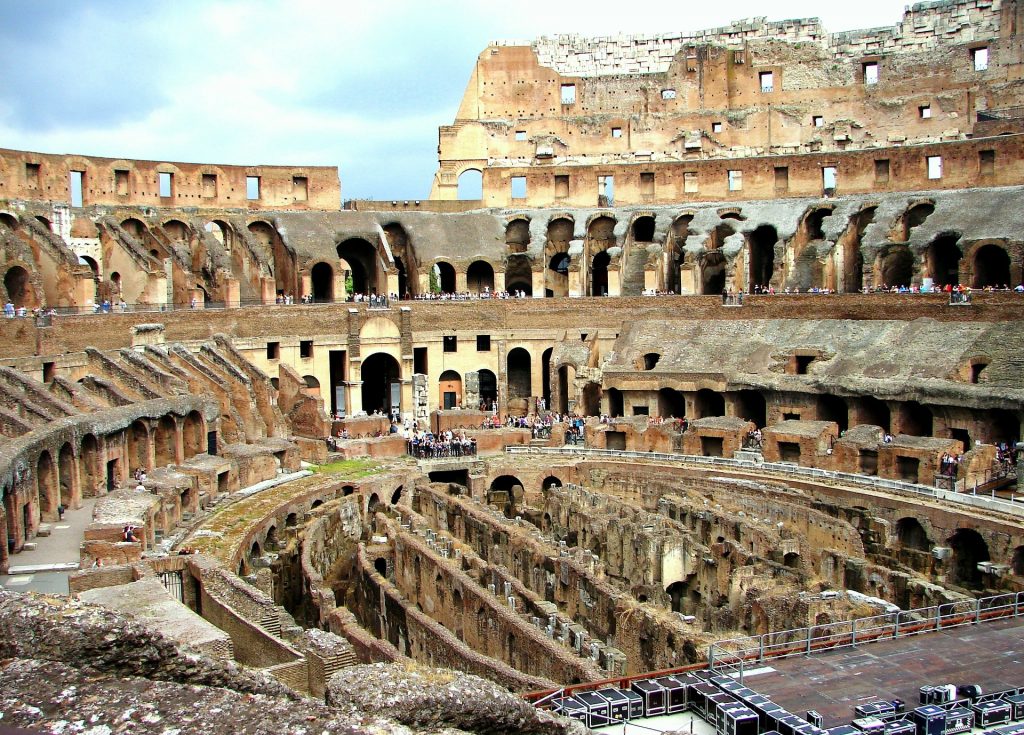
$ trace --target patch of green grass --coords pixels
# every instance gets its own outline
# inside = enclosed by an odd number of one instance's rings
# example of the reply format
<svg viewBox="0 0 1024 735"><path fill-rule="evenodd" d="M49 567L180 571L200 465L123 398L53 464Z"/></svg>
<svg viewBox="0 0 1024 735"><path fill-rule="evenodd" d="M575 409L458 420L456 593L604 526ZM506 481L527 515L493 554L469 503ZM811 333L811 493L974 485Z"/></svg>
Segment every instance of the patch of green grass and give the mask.
<svg viewBox="0 0 1024 735"><path fill-rule="evenodd" d="M371 475L378 471L385 469L380 460L365 458L354 458L315 466L311 468L314 473L337 474L344 475L348 478L357 479Z"/></svg>

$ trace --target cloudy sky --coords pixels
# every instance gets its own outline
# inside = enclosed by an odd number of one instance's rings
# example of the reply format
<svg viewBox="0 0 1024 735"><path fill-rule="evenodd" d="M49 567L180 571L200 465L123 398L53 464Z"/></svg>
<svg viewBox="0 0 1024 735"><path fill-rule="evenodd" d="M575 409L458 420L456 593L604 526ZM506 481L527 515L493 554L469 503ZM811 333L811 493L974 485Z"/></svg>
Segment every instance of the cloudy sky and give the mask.
<svg viewBox="0 0 1024 735"><path fill-rule="evenodd" d="M832 31L897 24L904 4L886 0L834 3L806 0L707 2L632 0L574 2L546 0L433 0L419 3L399 0L0 0L0 69L6 70L0 90L0 147L48 152L158 160L241 164L339 165L344 198L426 199L436 164L437 127L452 121L477 55L494 39L525 39L560 33L595 35L699 30L762 14L772 20L817 16Z"/></svg>

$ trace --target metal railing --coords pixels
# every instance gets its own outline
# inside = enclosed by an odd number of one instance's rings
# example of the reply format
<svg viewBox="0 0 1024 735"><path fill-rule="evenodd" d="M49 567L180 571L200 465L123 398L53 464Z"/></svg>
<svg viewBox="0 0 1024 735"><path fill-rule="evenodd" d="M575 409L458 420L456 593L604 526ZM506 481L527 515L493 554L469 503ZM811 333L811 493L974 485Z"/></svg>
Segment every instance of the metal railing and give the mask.
<svg viewBox="0 0 1024 735"><path fill-rule="evenodd" d="M971 600L959 601L905 611L898 611L832 623L718 641L709 646L708 657L709 667L716 671L737 671L741 676L745 667L752 664L759 665L771 659L783 658L854 646L870 642L892 639L1024 615L1024 592L1003 594Z"/></svg>
<svg viewBox="0 0 1024 735"><path fill-rule="evenodd" d="M828 470L780 462L757 462L748 460L720 457L620 450L594 449L579 447L533 447L526 445L512 445L506 447L506 454L528 454L533 453L572 456L589 456L650 461L725 469L754 470L760 473L774 473L790 477L820 481L874 490L881 490L992 510L1024 517L1024 497L1018 498L1013 496L1008 500L992 496L964 493L907 482L851 473Z"/></svg>

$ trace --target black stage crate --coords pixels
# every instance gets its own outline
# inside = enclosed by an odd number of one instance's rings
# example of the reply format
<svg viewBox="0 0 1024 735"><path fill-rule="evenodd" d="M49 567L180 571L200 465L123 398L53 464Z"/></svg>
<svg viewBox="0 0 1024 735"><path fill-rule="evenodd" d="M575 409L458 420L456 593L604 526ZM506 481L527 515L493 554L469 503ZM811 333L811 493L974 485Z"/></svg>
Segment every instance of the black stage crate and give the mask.
<svg viewBox="0 0 1024 735"><path fill-rule="evenodd" d="M587 709L585 705L574 697L571 696L560 699L554 700L553 705L554 711L564 716L586 723L587 717Z"/></svg>
<svg viewBox="0 0 1024 735"><path fill-rule="evenodd" d="M785 716L777 717L777 729L784 735L797 735L802 727L808 724L805 720L791 713L786 713Z"/></svg>
<svg viewBox="0 0 1024 735"><path fill-rule="evenodd" d="M586 706L587 712L587 718L586 723L589 728L601 727L610 724L610 707L608 701L595 692L581 692L573 696Z"/></svg>
<svg viewBox="0 0 1024 735"><path fill-rule="evenodd" d="M984 731L984 735L1024 735L1024 723L1014 723Z"/></svg>
<svg viewBox="0 0 1024 735"><path fill-rule="evenodd" d="M726 693L722 692L718 694L707 697L707 713L705 718L710 724L715 725L720 721L724 710L740 704L737 699Z"/></svg>
<svg viewBox="0 0 1024 735"><path fill-rule="evenodd" d="M916 726L914 722L908 719L900 719L886 722L884 731L885 735L915 735L916 731Z"/></svg>
<svg viewBox="0 0 1024 735"><path fill-rule="evenodd" d="M691 706L703 715L701 716L706 716L708 711L708 698L723 693L717 686L705 681L696 684L688 688L688 700Z"/></svg>
<svg viewBox="0 0 1024 735"><path fill-rule="evenodd" d="M630 719L630 701L620 689L611 687L595 691L596 694L606 700L609 706L609 715L612 722L624 722Z"/></svg>
<svg viewBox="0 0 1024 735"><path fill-rule="evenodd" d="M883 717L897 713L897 705L893 702L878 699L855 706L854 710L856 718L877 717Z"/></svg>
<svg viewBox="0 0 1024 735"><path fill-rule="evenodd" d="M757 714L748 708L743 706L726 709L722 714L721 721L718 726L718 731L724 735L758 735L759 727L759 719Z"/></svg>
<svg viewBox="0 0 1024 735"><path fill-rule="evenodd" d="M885 723L877 717L873 716L866 716L852 720L851 724L859 731L865 735L884 735Z"/></svg>
<svg viewBox="0 0 1024 735"><path fill-rule="evenodd" d="M1015 694L1002 697L1012 708L1011 719L1015 721L1020 720L1024 720L1024 693Z"/></svg>
<svg viewBox="0 0 1024 735"><path fill-rule="evenodd" d="M847 724L831 728L826 731L828 735L856 735L860 732L851 725Z"/></svg>
<svg viewBox="0 0 1024 735"><path fill-rule="evenodd" d="M633 681L630 689L643 698L644 715L648 717L660 715L664 714L666 710L667 693L664 688L653 679L647 679Z"/></svg>
<svg viewBox="0 0 1024 735"><path fill-rule="evenodd" d="M1002 724L1009 722L1013 713L1013 708L1008 702L1001 700L991 700L983 702L978 702L971 705L970 708L975 714L975 720L978 727L989 727Z"/></svg>
<svg viewBox="0 0 1024 735"><path fill-rule="evenodd" d="M969 732L974 726L975 716L973 711L966 707L953 707L947 711L945 735L956 735L959 733Z"/></svg>
<svg viewBox="0 0 1024 735"><path fill-rule="evenodd" d="M915 722L917 729L917 735L945 735L946 718L947 714L946 710L936 705L924 705L913 710L910 714L911 719Z"/></svg>
<svg viewBox="0 0 1024 735"><path fill-rule="evenodd" d="M666 713L672 714L684 711L688 708L687 694L689 687L684 683L673 676L666 676L655 679L666 691Z"/></svg>
<svg viewBox="0 0 1024 735"><path fill-rule="evenodd" d="M643 697L633 690L620 690L629 702L629 716L627 719L634 719L644 717L644 702Z"/></svg>
<svg viewBox="0 0 1024 735"><path fill-rule="evenodd" d="M806 712L805 719L811 724L817 727L822 727L823 721L823 717L820 713L815 710L807 710Z"/></svg>

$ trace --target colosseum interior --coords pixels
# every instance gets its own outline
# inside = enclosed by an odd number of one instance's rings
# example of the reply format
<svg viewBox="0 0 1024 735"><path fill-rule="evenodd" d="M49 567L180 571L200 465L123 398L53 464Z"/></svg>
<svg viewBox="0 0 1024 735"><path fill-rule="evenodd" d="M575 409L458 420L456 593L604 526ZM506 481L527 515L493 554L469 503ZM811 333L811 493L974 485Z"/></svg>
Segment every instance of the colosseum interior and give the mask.
<svg viewBox="0 0 1024 735"><path fill-rule="evenodd" d="M712 643L797 629L823 630L868 616L1024 594L1024 476L1019 445L1024 414L1024 272L1024 7L1019 0L943 0L914 5L894 27L830 34L816 20L748 21L694 34L588 39L569 37L488 46L478 58L454 123L439 128L439 166L428 201L341 201L337 168L202 165L0 150L0 271L7 318L0 320L0 404L1 571L15 573L21 554L44 543L65 511L92 505L67 605L95 604L142 621L211 660L231 688L277 698L285 687L322 700L349 667L382 662L456 669L521 694L706 663ZM19 675L61 682L73 657L56 647ZM457 199L461 178L477 174L478 197ZM4 594L6 608L51 604ZM520 731L561 732L553 718ZM4 657L34 658L9 642ZM5 638L28 632L8 620ZM331 709L308 715L328 726ZM163 681L202 682L163 672Z"/></svg>

